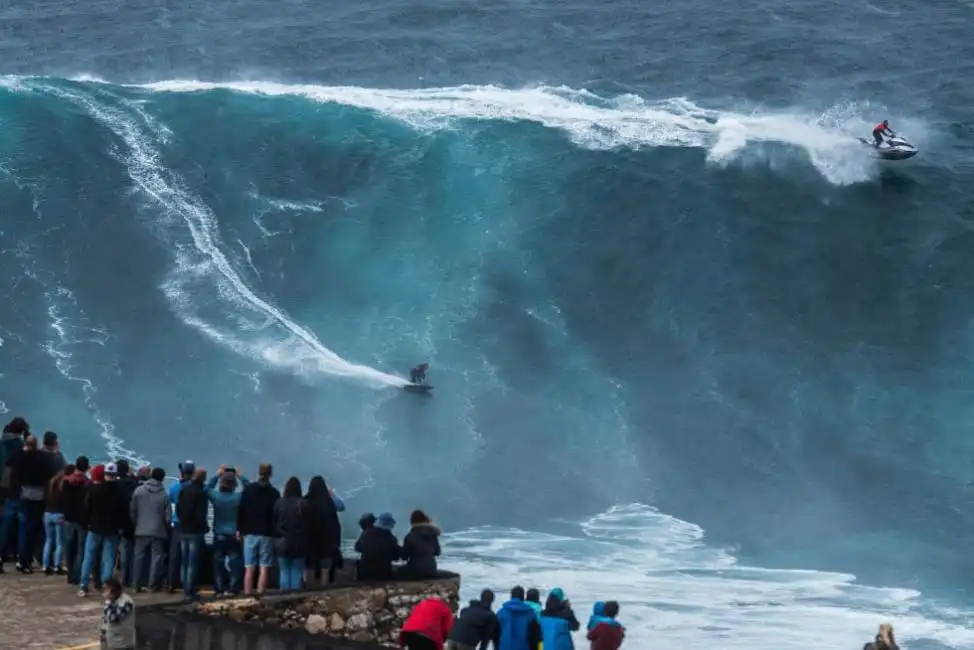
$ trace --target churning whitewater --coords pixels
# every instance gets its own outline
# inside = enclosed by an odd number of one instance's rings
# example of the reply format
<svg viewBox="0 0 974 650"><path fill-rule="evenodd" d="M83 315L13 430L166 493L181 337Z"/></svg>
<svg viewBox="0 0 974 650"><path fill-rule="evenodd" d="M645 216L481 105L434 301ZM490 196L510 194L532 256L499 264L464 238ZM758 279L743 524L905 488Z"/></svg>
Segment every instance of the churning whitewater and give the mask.
<svg viewBox="0 0 974 650"><path fill-rule="evenodd" d="M837 648L862 643L884 619L911 648L974 647L969 615L970 511L964 495L972 445L962 434L972 382L959 345L969 337L971 195L956 184L958 169L973 168L957 130L931 111L897 112L896 126L925 152L902 168L884 165L857 141L874 123L877 106L861 99L757 103L540 84L383 88L253 81L117 83L94 76L16 75L0 84L2 278L7 308L0 320L0 412L21 414L63 434L68 449L174 464L188 455L202 465L274 463L287 474L326 473L355 510L408 510L421 503L448 527L444 565L462 572L465 589L562 586L581 612L602 597L621 601L628 646L767 648L810 643ZM436 396L421 400L400 390L410 366L429 360Z"/></svg>

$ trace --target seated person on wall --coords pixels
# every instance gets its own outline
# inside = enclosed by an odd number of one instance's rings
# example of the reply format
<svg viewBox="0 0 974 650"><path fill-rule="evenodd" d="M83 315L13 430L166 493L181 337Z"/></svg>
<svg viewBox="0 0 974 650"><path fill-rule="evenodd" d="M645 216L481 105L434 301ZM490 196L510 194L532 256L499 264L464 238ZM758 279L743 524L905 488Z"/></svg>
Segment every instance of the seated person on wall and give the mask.
<svg viewBox="0 0 974 650"><path fill-rule="evenodd" d="M441 600L434 598L427 598L416 605L402 626L399 636L399 645L410 650L442 650L445 641L451 632L454 622L453 613L448 605Z"/></svg>
<svg viewBox="0 0 974 650"><path fill-rule="evenodd" d="M411 529L404 539L402 557L407 563L396 572L397 578L405 580L419 580L438 577L436 557L442 552L438 541L441 531L422 510L414 510L411 514L410 519Z"/></svg>
<svg viewBox="0 0 974 650"><path fill-rule="evenodd" d="M361 554L357 567L359 581L389 581L394 579L392 563L402 558L402 550L392 530L397 522L390 513L382 513L371 526L367 526L368 519L365 515L360 522L360 526L365 525L359 538L355 544L355 550Z"/></svg>

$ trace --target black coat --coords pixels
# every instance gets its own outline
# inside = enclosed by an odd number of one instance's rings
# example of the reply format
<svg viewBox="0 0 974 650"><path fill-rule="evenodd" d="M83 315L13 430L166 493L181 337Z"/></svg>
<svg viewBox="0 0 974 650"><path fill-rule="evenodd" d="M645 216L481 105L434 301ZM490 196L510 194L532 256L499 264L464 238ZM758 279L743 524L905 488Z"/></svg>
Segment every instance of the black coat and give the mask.
<svg viewBox="0 0 974 650"><path fill-rule="evenodd" d="M242 535L252 535L268 537L274 536L275 523L274 514L275 503L280 499L280 492L268 482L259 480L250 484L243 490L237 516L237 530Z"/></svg>
<svg viewBox="0 0 974 650"><path fill-rule="evenodd" d="M208 531L207 517L208 513L209 501L203 485L196 481L191 481L184 484L179 494L176 510L178 521L178 529L181 534L188 535L205 535Z"/></svg>
<svg viewBox="0 0 974 650"><path fill-rule="evenodd" d="M402 576L411 579L433 578L437 576L437 564L436 557L440 555L441 550L438 540L441 531L434 525L430 523L414 525L403 541L403 551L402 558L407 561L402 570Z"/></svg>
<svg viewBox="0 0 974 650"><path fill-rule="evenodd" d="M116 480L106 480L97 484L91 484L87 490L84 519L87 523L87 528L90 532L105 536L116 536L122 531L128 520L128 504L125 498L124 486Z"/></svg>
<svg viewBox="0 0 974 650"><path fill-rule="evenodd" d="M392 563L402 557L402 550L394 534L389 530L374 527L364 530L356 542L355 548L361 555L358 565L358 579L362 581L387 581L393 579Z"/></svg>
<svg viewBox="0 0 974 650"><path fill-rule="evenodd" d="M287 497L278 500L273 507L275 526L276 549L279 557L290 558L304 558L308 551L309 527L308 523L309 509L307 502L302 497Z"/></svg>
<svg viewBox="0 0 974 650"><path fill-rule="evenodd" d="M488 644L492 641L497 643L499 636L499 625L497 617L490 607L478 600L472 600L469 605L461 611L454 626L451 631L449 638L457 643L472 647L480 646L481 650L486 650Z"/></svg>
<svg viewBox="0 0 974 650"><path fill-rule="evenodd" d="M309 532L307 558L312 563L322 559L335 558L338 554L341 542L341 525L333 499L328 495L324 496L307 499Z"/></svg>

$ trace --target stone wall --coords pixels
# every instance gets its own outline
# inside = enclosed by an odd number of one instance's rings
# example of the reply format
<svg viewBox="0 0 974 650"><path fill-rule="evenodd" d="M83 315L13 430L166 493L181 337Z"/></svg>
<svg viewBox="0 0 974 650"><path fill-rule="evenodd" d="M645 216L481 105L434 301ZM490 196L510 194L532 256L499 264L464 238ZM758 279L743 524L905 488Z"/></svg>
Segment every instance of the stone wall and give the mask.
<svg viewBox="0 0 974 650"><path fill-rule="evenodd" d="M442 578L426 581L349 585L318 590L268 596L260 599L240 598L198 603L189 607L197 614L270 629L303 630L312 635L325 635L354 641L396 646L399 630L413 607L422 600L429 597L442 598L455 612L459 607L460 576L445 574Z"/></svg>

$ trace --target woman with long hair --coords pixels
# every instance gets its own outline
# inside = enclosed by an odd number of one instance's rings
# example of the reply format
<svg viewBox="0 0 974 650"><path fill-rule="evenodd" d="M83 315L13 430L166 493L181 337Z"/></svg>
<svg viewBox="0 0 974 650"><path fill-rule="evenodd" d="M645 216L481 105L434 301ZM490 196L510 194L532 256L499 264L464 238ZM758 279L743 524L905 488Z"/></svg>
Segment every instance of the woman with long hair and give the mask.
<svg viewBox="0 0 974 650"><path fill-rule="evenodd" d="M313 584L327 584L334 581L336 568L340 568L341 562L340 544L341 538L341 527L335 502L331 492L322 476L315 476L310 481L305 499L308 505L309 543L305 569L305 584L309 586ZM327 577L323 579L321 574L327 569Z"/></svg>
<svg viewBox="0 0 974 650"><path fill-rule="evenodd" d="M281 591L296 590L301 588L306 556L308 549L308 506L301 493L301 485L298 478L293 476L285 483L283 497L274 504L275 542L279 565Z"/></svg>

